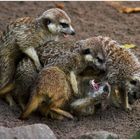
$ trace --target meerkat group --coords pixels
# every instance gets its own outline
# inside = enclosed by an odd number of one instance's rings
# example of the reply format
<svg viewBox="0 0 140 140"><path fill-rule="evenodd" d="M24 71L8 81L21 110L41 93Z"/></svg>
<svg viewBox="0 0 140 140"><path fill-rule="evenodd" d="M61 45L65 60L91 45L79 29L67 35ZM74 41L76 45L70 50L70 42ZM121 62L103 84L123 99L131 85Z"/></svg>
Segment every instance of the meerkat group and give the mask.
<svg viewBox="0 0 140 140"><path fill-rule="evenodd" d="M15 87L15 93L18 86L18 85L19 84L15 83L16 75L18 78L18 73L19 72L15 73L17 65L21 65L20 60L25 57L25 61L27 60L31 65L29 66L34 66L34 69L35 73L30 73L30 76L34 79L35 79L37 74L36 68L39 72L41 68L40 60L36 51L38 49L42 46L47 42L54 40L57 40L59 36L63 35L65 36L68 34L73 35L76 33L75 32L71 25L71 21L67 14L63 11L57 8L56 8L45 11L40 17L36 18L24 17L26 18L20 18L8 25L7 30L3 34L1 38L0 57L0 73L1 71L0 78L0 95L4 95L10 93ZM56 61L57 64L58 62L60 67L64 65L67 66L67 71L65 67L64 73L70 72L70 79L72 88L75 94L78 94L77 79L76 81L75 73L76 72L76 73L80 71L82 67L86 66L86 62L83 66L79 63L79 69L77 71L70 70L72 69L68 67L67 60L64 64L59 62L64 59L62 57L61 60L60 61ZM72 55L67 53L63 57L70 57L70 60L75 63L81 62L81 60L77 60L82 58L82 54L77 55L78 54L74 54ZM93 63L91 55L85 54L86 57L82 60L83 61L84 59ZM77 65L76 63L74 67L75 67L76 70ZM26 69L28 74L29 70L30 69ZM23 72L21 75L24 77ZM31 83L32 79L29 78ZM23 84L26 83L24 80ZM26 58L28 56L30 59ZM22 103L22 107L24 108L23 105ZM54 55L58 55L57 53ZM85 53L88 53L88 49L87 52ZM79 56L81 55L81 58ZM62 51L58 52L59 53ZM28 85L27 88L28 90Z"/></svg>
<svg viewBox="0 0 140 140"><path fill-rule="evenodd" d="M80 78L79 75L81 73L88 67L94 68L95 66L95 59L93 59L92 46L91 48L84 46L83 48L80 41L74 42L76 41L64 41L66 42L60 41L62 42L50 42L46 44L46 45L39 49L41 50L40 60L45 66L41 71L38 76L37 80L35 80L35 84L33 90L31 93L32 96L24 112L21 116L22 119L27 117L30 113L38 108L40 108L40 109L42 113L42 108L48 108L44 114L49 114L47 113L51 112L51 117L54 111L56 111L58 115L64 115L68 117L70 116L60 109L70 100L76 96L76 97L81 96L79 89ZM29 65L31 66L31 61L27 61L23 60L17 69L17 72L16 79L21 82L16 82L19 87L15 90L19 91L15 94L13 95L18 95L21 97L22 93L22 89L30 89L24 86L26 85L24 84L18 84L20 83L30 83L30 82L34 84L34 78L33 80L32 75L35 71L36 74L34 66L32 65L33 67L29 67ZM29 68L29 72L23 69L27 69L27 66ZM43 107L44 102L46 102L45 107ZM46 106L47 102L49 102L49 103L48 107ZM42 52L41 48L45 51ZM27 72L23 74L23 71ZM26 91L27 94L30 91ZM25 96L25 92L22 94ZM29 84L25 84L28 86L29 86Z"/></svg>
<svg viewBox="0 0 140 140"><path fill-rule="evenodd" d="M40 105L44 100L46 96L52 99L53 105L50 102L50 106L46 109L47 114L51 110L51 106L55 112L57 107L61 107L60 104L66 103L66 99L70 100L68 97L73 97L68 92L68 91L64 94L60 94L65 91L64 89L61 91L59 88L63 85L63 87L69 87L62 82L60 77L55 77L56 75L60 76L58 71L63 70L61 72L69 73L70 75L68 76L70 80L73 92L78 88L73 88L73 83L75 87L77 87L77 83L78 79L76 78L80 73L84 71L86 67L90 66L97 67L98 70L104 70L106 64L106 73L102 81L108 81L111 86L112 96L115 92L115 90L119 90L121 98L123 104L125 109L131 109L128 102L128 95L134 92L138 92L139 86L138 87L139 81L139 72L140 64L134 54L127 50L123 48L115 41L107 37L97 36L99 37L94 37L84 40L82 40L76 43L76 47L72 47L72 43L70 41L70 54L66 58L69 48L66 52L65 47L68 48L68 45L67 47L60 43L55 43L57 44L56 48L51 46L51 42L46 48L43 53L43 59L47 65L47 69L42 70L38 77L39 79L35 85L35 88L33 88L33 92L31 92L32 96L25 110L21 116L21 118L25 118L35 109L40 106L40 110L46 114L42 106ZM86 48L84 58L90 62L93 62L87 65L78 63L78 61L73 61L73 51L75 55L75 53L82 48ZM85 98L80 105L80 107L87 104L87 100L90 104L91 99ZM75 71L76 65L78 68L78 64L80 65L80 69L77 69L79 73L73 73L71 76L71 70ZM74 108L79 109L78 104L81 100L75 102ZM51 86L55 86L56 85L60 85L53 90L52 90ZM63 102L54 101L54 99L59 99ZM59 52L62 56L55 55ZM63 96L64 100L59 96L66 95L68 96ZM52 67L52 76L50 71L51 67ZM55 68L51 66L56 66L59 70ZM47 88L51 90L47 93ZM51 50L52 55L49 56ZM47 82L50 80L55 82ZM57 88L59 89L58 91L56 95ZM82 66L85 65L82 70ZM55 74L57 70L58 74ZM72 61L70 55L71 56L72 55ZM136 85L133 83L136 82ZM47 56L45 59L45 55ZM65 81L63 78L63 82ZM53 81L52 77L54 78ZM50 83L53 85L48 84ZM74 66L74 68L71 67ZM49 79L46 78L49 77ZM56 112L59 113L61 112Z"/></svg>
<svg viewBox="0 0 140 140"><path fill-rule="evenodd" d="M100 36L96 37L92 37L88 39L84 40L83 39L83 44L88 47L89 46L93 46L94 50L98 55L99 52L103 52L105 61L106 69L106 74L104 78L102 79L108 81L111 86L111 90L112 94L115 93L115 90L119 91L120 96L123 105L126 110L131 110L131 106L130 108L128 97L134 94L138 94L138 93L140 90L140 62L139 62L137 57L129 50L121 47L121 45L115 41L108 37L105 37Z"/></svg>
<svg viewBox="0 0 140 140"><path fill-rule="evenodd" d="M67 34L74 35L75 32L71 25L71 21L67 14L64 11L56 8L45 11L39 18L33 18L27 17L18 19L9 25L7 31L2 35L0 47L0 95L5 95L11 92L13 97L20 105L23 110L23 112L19 118L23 119L27 118L31 113L37 109L44 115L46 116L50 115L52 118L61 119L65 117L69 118L73 118L72 114L68 111L72 109L76 112L86 114L93 114L95 105L100 103L104 100L108 100L118 89L121 102L125 109L131 109L128 98L131 97L139 91L140 79L140 64L134 54L123 48L115 41L110 38L101 36L93 37L75 42L73 41L57 41L59 36L66 36ZM96 78L100 80L101 84L95 84L98 88L96 89L93 84L91 89L89 86L91 81ZM85 85L85 79L89 79ZM87 72L90 68L90 73ZM105 98L101 99L103 95ZM66 109L70 107L71 109Z"/></svg>

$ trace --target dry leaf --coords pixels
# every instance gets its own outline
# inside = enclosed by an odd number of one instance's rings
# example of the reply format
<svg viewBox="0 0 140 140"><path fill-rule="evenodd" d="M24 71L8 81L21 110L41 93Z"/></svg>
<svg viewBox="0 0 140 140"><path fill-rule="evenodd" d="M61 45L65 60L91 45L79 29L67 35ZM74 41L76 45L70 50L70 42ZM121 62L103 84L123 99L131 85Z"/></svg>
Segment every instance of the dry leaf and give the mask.
<svg viewBox="0 0 140 140"><path fill-rule="evenodd" d="M112 6L112 7L116 9L120 12L123 13L129 13L136 12L140 12L140 7L134 7L136 8L128 7L124 6L120 4L120 2L107 1L108 4Z"/></svg>
<svg viewBox="0 0 140 140"><path fill-rule="evenodd" d="M132 44L125 44L120 47L122 47L127 49L131 49L136 47L136 45Z"/></svg>
<svg viewBox="0 0 140 140"><path fill-rule="evenodd" d="M55 6L56 7L60 9L64 9L65 5L64 7L64 3L56 3Z"/></svg>

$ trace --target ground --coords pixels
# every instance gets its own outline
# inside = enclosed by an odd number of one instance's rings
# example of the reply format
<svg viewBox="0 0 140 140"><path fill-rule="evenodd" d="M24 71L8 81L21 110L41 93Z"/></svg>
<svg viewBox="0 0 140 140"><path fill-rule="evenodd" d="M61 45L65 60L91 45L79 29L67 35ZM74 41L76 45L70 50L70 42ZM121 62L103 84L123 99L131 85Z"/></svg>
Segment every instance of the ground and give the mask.
<svg viewBox="0 0 140 140"><path fill-rule="evenodd" d="M38 115L32 115L29 120L23 121L19 120L18 117L21 111L16 107L9 107L4 101L0 99L0 126L4 126L11 127L29 124L38 123L44 123L48 125L54 132L57 138L77 138L87 132L91 132L94 130L104 130L116 133L122 138L129 138L133 135L135 131L139 130L140 126L140 101L136 101L131 112L127 113L122 110L111 107L107 110L103 112L97 112L94 116L86 117L81 117L80 119L76 119L72 121L68 120L62 121L50 120L42 117ZM117 41L122 44L127 43L132 43L137 45L135 46L140 46L140 13L124 14L120 13L111 7L105 2L70 2L66 1L68 2L63 2L64 6L64 10L70 15L73 24L76 30L76 36L70 39L84 39L88 37L93 36L100 35L109 36ZM54 7L56 3L63 3L61 2L0 2L0 31L3 31L6 27L10 20L14 20L16 18L26 16L36 16L40 14L47 9ZM133 7L140 6L140 2L125 2L122 4L128 5ZM138 47L135 51L140 56L140 50Z"/></svg>

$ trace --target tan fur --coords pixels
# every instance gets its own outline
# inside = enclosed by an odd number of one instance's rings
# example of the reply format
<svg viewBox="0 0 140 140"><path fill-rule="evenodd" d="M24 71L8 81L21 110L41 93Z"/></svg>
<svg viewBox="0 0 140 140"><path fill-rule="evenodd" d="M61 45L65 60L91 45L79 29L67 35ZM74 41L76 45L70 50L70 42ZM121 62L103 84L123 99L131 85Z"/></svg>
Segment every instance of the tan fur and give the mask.
<svg viewBox="0 0 140 140"><path fill-rule="evenodd" d="M44 100L44 102L48 101L48 109L46 104L46 106L45 112L48 114L51 110L52 110L56 112L55 109L57 110L58 109L62 107L66 101L68 101L69 98L71 93L70 88L67 81L67 78L64 72L59 69L60 68L54 67L47 67L49 68L44 68L39 75L39 79L38 79L35 87L33 90L32 95L33 93L32 97L29 102L27 106L27 107L24 112L21 116L23 117L21 118L26 118L31 112L32 111L38 108L39 105L41 109L41 104ZM63 115L62 111L61 114L62 115ZM50 98L50 102L49 100Z"/></svg>

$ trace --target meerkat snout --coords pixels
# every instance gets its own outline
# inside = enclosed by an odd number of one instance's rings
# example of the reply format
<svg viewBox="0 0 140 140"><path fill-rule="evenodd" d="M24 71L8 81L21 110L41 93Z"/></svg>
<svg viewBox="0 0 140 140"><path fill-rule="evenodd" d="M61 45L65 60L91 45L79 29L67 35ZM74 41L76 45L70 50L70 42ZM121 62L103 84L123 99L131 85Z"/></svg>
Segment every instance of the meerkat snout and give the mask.
<svg viewBox="0 0 140 140"><path fill-rule="evenodd" d="M56 8L51 8L53 9L50 9L46 11L38 18L37 19L37 20L42 22L43 26L48 30L49 30L50 33L56 35L61 35L65 37L67 37L67 35L75 35L75 31L71 24L71 20L69 16L66 13L66 12L60 9Z"/></svg>

